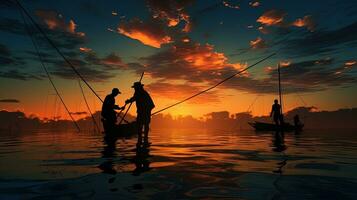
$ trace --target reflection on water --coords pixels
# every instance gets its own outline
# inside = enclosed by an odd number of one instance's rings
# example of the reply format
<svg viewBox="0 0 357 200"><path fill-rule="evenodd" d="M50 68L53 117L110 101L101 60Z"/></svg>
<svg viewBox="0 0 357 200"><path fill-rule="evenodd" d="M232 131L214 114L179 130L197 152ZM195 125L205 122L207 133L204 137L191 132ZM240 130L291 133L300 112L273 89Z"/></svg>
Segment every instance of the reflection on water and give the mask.
<svg viewBox="0 0 357 200"><path fill-rule="evenodd" d="M300 134L275 132L270 133L210 131L198 130L154 130L151 134L152 145L145 149L135 149L135 139L105 138L101 135L88 133L46 132L12 134L0 133L0 199L17 198L70 199L91 198L96 199L101 197L130 199L141 198L163 199L220 198L245 199L308 199L356 199L357 173L357 137L352 133L333 131L310 132L306 131Z"/></svg>

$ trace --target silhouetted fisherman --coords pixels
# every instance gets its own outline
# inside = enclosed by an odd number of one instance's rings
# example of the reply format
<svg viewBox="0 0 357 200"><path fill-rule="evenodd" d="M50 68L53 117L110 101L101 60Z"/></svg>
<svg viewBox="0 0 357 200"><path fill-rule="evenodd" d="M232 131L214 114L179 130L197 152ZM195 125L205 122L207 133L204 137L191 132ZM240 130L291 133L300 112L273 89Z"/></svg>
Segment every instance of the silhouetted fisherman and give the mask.
<svg viewBox="0 0 357 200"><path fill-rule="evenodd" d="M149 146L148 138L149 126L151 118L151 112L152 110L155 106L153 101L148 92L144 90L143 86L145 86L140 82L135 82L132 87L135 91L133 97L125 101L126 104L136 101L137 113L137 118L138 134L138 138L137 147L140 147L142 144L142 131L144 127L144 146Z"/></svg>
<svg viewBox="0 0 357 200"><path fill-rule="evenodd" d="M278 101L276 98L274 101L274 105L273 103L272 108L270 115L271 118L273 116L274 121L277 126L283 124L283 117L281 111L281 107L279 103L278 105Z"/></svg>
<svg viewBox="0 0 357 200"><path fill-rule="evenodd" d="M297 113L294 117L294 125L295 127L299 127L301 124L301 120L300 122L299 116Z"/></svg>
<svg viewBox="0 0 357 200"><path fill-rule="evenodd" d="M109 128L113 128L117 120L116 111L114 110L122 110L126 107L125 106L121 107L115 104L115 98L118 94L122 94L121 93L118 88L113 88L112 91L112 93L106 96L102 106L102 109L101 114L105 121L103 122L104 126L105 129Z"/></svg>

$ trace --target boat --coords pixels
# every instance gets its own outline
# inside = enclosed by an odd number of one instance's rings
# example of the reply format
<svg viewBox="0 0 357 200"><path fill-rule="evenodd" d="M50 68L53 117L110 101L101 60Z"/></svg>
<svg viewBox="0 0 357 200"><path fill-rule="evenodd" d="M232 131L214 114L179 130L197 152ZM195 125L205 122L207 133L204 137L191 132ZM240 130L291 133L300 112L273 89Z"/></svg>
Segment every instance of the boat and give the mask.
<svg viewBox="0 0 357 200"><path fill-rule="evenodd" d="M102 121L104 130L104 134L109 137L129 137L133 136L137 134L137 123L136 121L125 123L127 124L116 124L113 126L109 125L103 118Z"/></svg>
<svg viewBox="0 0 357 200"><path fill-rule="evenodd" d="M299 122L293 125L289 123L284 121L282 125L277 125L273 123L261 122L256 121L254 122L248 122L249 125L253 127L256 131L278 131L293 132L291 131L299 132L303 130L304 124ZM278 74L278 78L279 98L279 102L282 116L283 114L282 93L281 86L280 69L280 65L279 63L277 68Z"/></svg>
<svg viewBox="0 0 357 200"><path fill-rule="evenodd" d="M260 122L254 121L256 122L249 122L248 124L252 126L256 131L278 131L282 130L287 132L296 131L302 131L304 124L300 124L296 125L296 126L286 122L284 122L283 126L275 126L277 125L270 123Z"/></svg>

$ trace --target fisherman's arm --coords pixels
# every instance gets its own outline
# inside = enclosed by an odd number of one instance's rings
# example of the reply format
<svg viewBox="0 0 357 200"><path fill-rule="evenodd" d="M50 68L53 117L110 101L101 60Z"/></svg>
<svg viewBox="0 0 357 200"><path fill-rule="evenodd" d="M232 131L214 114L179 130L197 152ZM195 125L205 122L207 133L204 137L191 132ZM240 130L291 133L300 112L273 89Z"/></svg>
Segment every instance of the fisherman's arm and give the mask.
<svg viewBox="0 0 357 200"><path fill-rule="evenodd" d="M114 110L124 110L126 106L126 104L123 104L125 105L121 107L117 105L114 105Z"/></svg>
<svg viewBox="0 0 357 200"><path fill-rule="evenodd" d="M270 113L270 117L272 117L274 111L274 107L273 105Z"/></svg>
<svg viewBox="0 0 357 200"><path fill-rule="evenodd" d="M134 93L134 96L129 99L128 98L125 102L125 104L131 103L135 101L136 101L136 96Z"/></svg>

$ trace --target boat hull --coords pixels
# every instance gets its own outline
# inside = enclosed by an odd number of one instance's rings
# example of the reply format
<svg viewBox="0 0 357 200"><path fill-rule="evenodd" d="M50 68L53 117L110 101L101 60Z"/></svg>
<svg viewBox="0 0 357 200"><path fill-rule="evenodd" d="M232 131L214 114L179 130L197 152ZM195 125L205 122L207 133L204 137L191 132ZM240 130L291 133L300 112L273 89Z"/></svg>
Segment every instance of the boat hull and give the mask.
<svg viewBox="0 0 357 200"><path fill-rule="evenodd" d="M295 131L301 131L304 126L305 125L301 124L297 126L292 125L288 123L284 123L284 125L282 126L278 126L274 124L270 123L260 122L250 122L252 123L248 123L257 131L284 131L288 132Z"/></svg>
<svg viewBox="0 0 357 200"><path fill-rule="evenodd" d="M129 137L133 136L137 134L137 125L136 121L125 124L121 124L119 125L117 124L113 126L108 124L103 121L103 126L105 135L111 137Z"/></svg>

